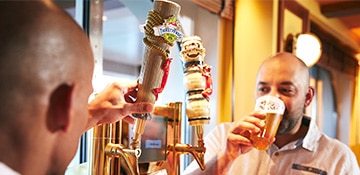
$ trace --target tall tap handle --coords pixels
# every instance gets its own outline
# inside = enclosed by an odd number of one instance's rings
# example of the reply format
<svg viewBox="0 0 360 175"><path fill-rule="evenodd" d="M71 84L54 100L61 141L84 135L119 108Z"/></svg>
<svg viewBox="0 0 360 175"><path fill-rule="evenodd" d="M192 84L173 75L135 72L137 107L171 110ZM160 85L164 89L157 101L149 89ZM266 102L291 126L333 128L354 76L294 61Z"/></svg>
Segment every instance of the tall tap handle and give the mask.
<svg viewBox="0 0 360 175"><path fill-rule="evenodd" d="M144 30L145 36L143 41L146 46L139 77L139 87L137 97L137 102L148 102L155 103L158 97L158 94L162 92L165 86L170 68L171 59L169 57L169 49L173 44L174 41L182 38L180 22L176 19L180 10L180 6L174 2L161 0L154 0L154 9L149 11L147 22L144 26ZM147 115L138 115L140 117Z"/></svg>
<svg viewBox="0 0 360 175"><path fill-rule="evenodd" d="M155 0L153 10L149 10L148 18L145 25L143 27L145 35L143 41L146 46L138 82L138 90L136 102L150 102L154 104L158 97L158 96L163 90L165 86L169 72L171 60L168 55L170 46L172 46L174 41L182 39L181 27L179 22L177 19L180 9L179 5L173 2L164 0ZM134 117L138 118L134 127L134 137L131 145L135 148L139 147L140 138L143 132L144 132L146 120L151 118L151 114L133 114Z"/></svg>
<svg viewBox="0 0 360 175"><path fill-rule="evenodd" d="M182 58L184 69L184 84L187 91L186 102L186 111L188 118L189 124L193 126L208 124L210 120L210 113L209 104L210 96L212 92L212 79L210 71L211 67L204 62L205 50L201 38L198 36L188 36L183 38L181 45L181 49L180 54Z"/></svg>

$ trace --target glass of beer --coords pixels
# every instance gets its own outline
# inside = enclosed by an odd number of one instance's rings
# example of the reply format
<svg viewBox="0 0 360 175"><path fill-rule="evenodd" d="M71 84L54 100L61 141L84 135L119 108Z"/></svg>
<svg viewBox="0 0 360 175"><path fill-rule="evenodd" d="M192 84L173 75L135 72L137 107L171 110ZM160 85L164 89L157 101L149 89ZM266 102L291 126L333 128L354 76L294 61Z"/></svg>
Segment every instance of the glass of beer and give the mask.
<svg viewBox="0 0 360 175"><path fill-rule="evenodd" d="M280 123L282 119L285 108L283 101L276 97L267 95L266 96L262 96L257 99L256 102L255 107L255 111L262 111L265 115L264 121L265 123L265 127L260 129L262 130L258 133L251 133L250 136L250 140L251 140L254 147L259 150L266 150L273 141L278 129Z"/></svg>

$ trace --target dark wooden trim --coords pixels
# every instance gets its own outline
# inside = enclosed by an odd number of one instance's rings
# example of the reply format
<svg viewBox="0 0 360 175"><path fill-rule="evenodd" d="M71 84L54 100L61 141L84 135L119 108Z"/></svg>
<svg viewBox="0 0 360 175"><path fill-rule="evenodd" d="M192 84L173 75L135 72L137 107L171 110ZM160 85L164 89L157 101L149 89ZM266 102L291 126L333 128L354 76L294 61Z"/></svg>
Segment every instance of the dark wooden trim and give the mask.
<svg viewBox="0 0 360 175"><path fill-rule="evenodd" d="M338 39L333 36L321 27L313 22L311 22L311 32L318 36L321 41L322 45L322 54L317 64L319 66L330 71L334 71L341 72L354 77L356 76L358 67L359 67L358 62L355 57L356 51L345 44Z"/></svg>
<svg viewBox="0 0 360 175"><path fill-rule="evenodd" d="M306 33L310 31L310 27L309 12L307 9L294 0L281 0L279 1L278 22L278 29L277 36L278 34L277 48L277 52L284 51L284 44L282 36L283 36L284 32L284 12L286 9L288 10L297 16L302 19L302 33Z"/></svg>
<svg viewBox="0 0 360 175"><path fill-rule="evenodd" d="M305 32L309 32L310 28L309 17L309 11L304 7L295 1L293 1L285 0L284 3L285 6L284 7L293 13L297 16L302 19L302 32L305 33Z"/></svg>
<svg viewBox="0 0 360 175"><path fill-rule="evenodd" d="M340 1L328 4L324 4L320 6L320 10L323 15L329 18L339 17L357 14L360 14L360 1L356 0L357 1L351 0L353 1Z"/></svg>
<svg viewBox="0 0 360 175"><path fill-rule="evenodd" d="M284 10L285 8L284 1L282 0L279 1L278 14L278 22L277 39L277 52L283 51L284 47L284 42L283 44L282 38L284 31Z"/></svg>

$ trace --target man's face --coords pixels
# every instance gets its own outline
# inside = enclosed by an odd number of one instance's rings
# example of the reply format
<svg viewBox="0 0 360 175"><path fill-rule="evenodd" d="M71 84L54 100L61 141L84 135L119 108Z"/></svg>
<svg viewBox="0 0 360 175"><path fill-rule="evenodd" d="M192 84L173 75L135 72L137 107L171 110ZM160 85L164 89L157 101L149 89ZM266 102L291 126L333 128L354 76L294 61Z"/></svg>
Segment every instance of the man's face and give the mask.
<svg viewBox="0 0 360 175"><path fill-rule="evenodd" d="M266 95L270 95L278 97L284 102L286 109L278 130L278 135L286 134L293 129L295 125L299 122L303 115L304 110L305 106L305 102L307 89L307 76L297 63L289 61L279 60L271 60L267 62L260 68L256 82L256 86L255 95L256 98Z"/></svg>

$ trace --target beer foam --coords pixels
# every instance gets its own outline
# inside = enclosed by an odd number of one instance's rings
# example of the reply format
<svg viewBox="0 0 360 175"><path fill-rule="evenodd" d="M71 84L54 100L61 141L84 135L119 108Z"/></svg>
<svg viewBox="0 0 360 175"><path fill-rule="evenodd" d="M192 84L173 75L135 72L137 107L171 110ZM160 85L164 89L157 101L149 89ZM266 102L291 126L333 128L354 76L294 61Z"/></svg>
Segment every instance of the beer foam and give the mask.
<svg viewBox="0 0 360 175"><path fill-rule="evenodd" d="M260 110L265 112L274 113L279 113L283 114L285 109L285 105L284 105L283 101L276 97L268 95L264 96L262 96L258 98L257 98L255 106L255 110Z"/></svg>

